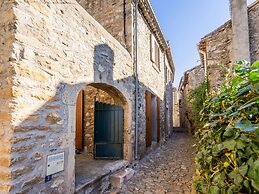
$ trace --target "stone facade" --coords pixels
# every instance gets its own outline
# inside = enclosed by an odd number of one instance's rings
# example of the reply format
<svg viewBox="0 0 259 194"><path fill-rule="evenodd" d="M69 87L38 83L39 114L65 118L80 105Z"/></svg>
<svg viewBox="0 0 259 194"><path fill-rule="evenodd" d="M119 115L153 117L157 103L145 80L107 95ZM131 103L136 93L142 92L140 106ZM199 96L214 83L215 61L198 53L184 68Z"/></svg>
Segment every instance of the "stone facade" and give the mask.
<svg viewBox="0 0 259 194"><path fill-rule="evenodd" d="M134 160L135 124L135 83L134 64L132 54L129 49L132 45L133 38L130 30L125 33L131 38L126 40L123 45L120 32L115 38L107 31L74 0L65 0L61 2L55 0L39 1L0 0L0 125L0 193L73 193L75 189L75 151L76 101L78 93L82 90L86 90L86 100L91 95L91 101L94 96L102 101L113 103L120 101L124 109L124 159L130 161ZM141 37L139 47L140 65L139 78L140 85L139 108L139 130L140 134L139 141L141 156L147 152L145 145L145 91L148 90L161 99L161 133L164 139L169 132L165 132L163 128L171 129L172 123L172 106L171 93L167 94L166 91L172 92L171 88L173 77L169 81L165 81L165 66L169 69L173 75L172 61L168 50L162 49L160 57L161 69L156 69L150 60L149 55L148 25L141 15L139 36ZM51 181L45 183L47 155L64 152L64 171L54 174ZM92 114L91 102L84 107L87 111L85 119ZM127 3L126 10L131 11L133 4ZM85 122L85 129L94 126L90 123ZM87 143L89 136L93 133L85 134ZM93 146L89 144L89 150Z"/></svg>
<svg viewBox="0 0 259 194"><path fill-rule="evenodd" d="M225 73L228 68L231 68L231 64L235 62L236 51L233 50L233 26L236 23L242 25L237 21L233 23L231 19L224 24L218 28L201 39L198 45L198 49L200 54L201 64L193 69L186 71L180 82L179 88L181 104L180 107L180 118L181 126L186 127L190 130L193 130L193 124L190 117L192 113L191 112L190 104L186 103L188 97L191 90L195 89L203 80L207 77L212 90L216 89L222 86ZM251 61L252 62L259 60L259 19L258 21L259 13L259 1L256 1L248 7L249 40L250 46L249 44L250 49ZM225 68L220 67L219 65L224 65Z"/></svg>
<svg viewBox="0 0 259 194"><path fill-rule="evenodd" d="M259 60L259 19L258 21L259 15L259 2L257 1L249 7L248 14L250 39L250 44L251 58L251 62L253 62Z"/></svg>
<svg viewBox="0 0 259 194"><path fill-rule="evenodd" d="M150 19L154 13L150 8L150 4L148 0L138 2L139 4L137 13L138 15L138 29L137 33L138 41L137 45L138 47L138 58L139 94L139 151L140 157L144 156L147 150L146 145L146 101L145 97L146 91L150 92L161 100L160 115L161 136L163 140L171 133L172 122L172 86L174 71L174 67L172 62L171 55L168 51L168 45L163 42L164 37L159 34L160 29L155 31L152 23ZM135 24L134 20L135 14L135 10L134 1L130 0L121 0L111 3L107 2L91 0L90 1L78 0L81 5L109 32L127 49L134 59L136 54L136 45L134 45L135 31ZM160 68L157 67L153 61L151 61L150 50L151 46L150 35L154 34L155 41L159 44L160 50ZM166 69L170 71L171 75L169 81L164 81L167 79L166 74Z"/></svg>
<svg viewBox="0 0 259 194"><path fill-rule="evenodd" d="M232 27L233 25L231 19L223 25L218 28L214 31L202 38L199 44L199 48L202 65L206 66L207 70L208 78L212 87L220 87L222 84L222 79L225 73L225 70L219 67L218 64L222 64L229 68L231 64L236 61L235 56L233 49L233 32ZM248 7L248 19L249 29L250 45L250 49L251 63L259 59L259 29L259 23L258 19L259 15L259 2L257 1Z"/></svg>
<svg viewBox="0 0 259 194"><path fill-rule="evenodd" d="M132 55L133 49L132 39L133 33L133 23L132 4L131 0L105 0L107 1L99 0L77 0L77 1L81 6L87 10L89 14L95 18L102 26L126 48Z"/></svg>
<svg viewBox="0 0 259 194"><path fill-rule="evenodd" d="M180 126L186 128L191 132L195 131L195 125L194 121L192 117L193 112L192 111L191 104L188 98L190 94L190 92L196 88L204 81L205 77L205 71L202 65L199 65L190 70L186 71L181 79L178 90L179 92L179 98Z"/></svg>
<svg viewBox="0 0 259 194"><path fill-rule="evenodd" d="M179 93L177 89L178 88L173 88L173 127L180 127L180 113L179 98Z"/></svg>

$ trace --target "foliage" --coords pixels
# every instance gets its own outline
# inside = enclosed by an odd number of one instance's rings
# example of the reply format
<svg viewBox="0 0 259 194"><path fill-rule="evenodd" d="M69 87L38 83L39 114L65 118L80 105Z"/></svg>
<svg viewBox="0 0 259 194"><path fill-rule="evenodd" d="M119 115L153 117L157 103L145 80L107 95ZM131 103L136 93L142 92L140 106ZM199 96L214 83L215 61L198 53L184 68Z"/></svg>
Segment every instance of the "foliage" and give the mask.
<svg viewBox="0 0 259 194"><path fill-rule="evenodd" d="M198 87L192 90L191 90L190 94L188 98L188 100L191 105L192 111L192 115L191 115L194 121L195 128L197 126L198 126L197 128L201 127L200 118L199 114L203 108L204 106L204 104L207 98L207 95L209 91L209 82L206 80L204 80Z"/></svg>
<svg viewBox="0 0 259 194"><path fill-rule="evenodd" d="M251 193L259 193L259 104L259 61L255 63L251 66L244 61L234 66L235 72L230 83L226 83L218 92L216 96L212 97L205 102L205 106L201 113L201 121L207 123L194 134L198 140L197 145L198 150L195 158L197 179L195 182L195 188L197 193L214 194Z"/></svg>

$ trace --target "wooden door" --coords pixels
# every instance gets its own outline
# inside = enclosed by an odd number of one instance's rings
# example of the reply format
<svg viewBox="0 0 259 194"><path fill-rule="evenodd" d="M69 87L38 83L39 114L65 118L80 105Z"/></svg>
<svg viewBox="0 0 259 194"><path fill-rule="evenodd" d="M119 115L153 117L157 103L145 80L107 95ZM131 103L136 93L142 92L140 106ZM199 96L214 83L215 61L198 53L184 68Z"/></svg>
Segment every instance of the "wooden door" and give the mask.
<svg viewBox="0 0 259 194"><path fill-rule="evenodd" d="M76 107L76 149L78 150L82 150L83 148L83 119L84 111L83 113L84 107L83 109L84 103L84 92L85 91L81 90L77 98Z"/></svg>
<svg viewBox="0 0 259 194"><path fill-rule="evenodd" d="M160 107L161 101L159 97L157 97L157 142L160 142Z"/></svg>
<svg viewBox="0 0 259 194"><path fill-rule="evenodd" d="M116 105L112 105L99 102L95 102L94 131L95 159L123 159L123 142L124 122L124 111L123 107Z"/></svg>
<svg viewBox="0 0 259 194"><path fill-rule="evenodd" d="M152 123L151 118L152 114L151 107L151 93L147 91L146 94L146 147L148 147L152 145Z"/></svg>

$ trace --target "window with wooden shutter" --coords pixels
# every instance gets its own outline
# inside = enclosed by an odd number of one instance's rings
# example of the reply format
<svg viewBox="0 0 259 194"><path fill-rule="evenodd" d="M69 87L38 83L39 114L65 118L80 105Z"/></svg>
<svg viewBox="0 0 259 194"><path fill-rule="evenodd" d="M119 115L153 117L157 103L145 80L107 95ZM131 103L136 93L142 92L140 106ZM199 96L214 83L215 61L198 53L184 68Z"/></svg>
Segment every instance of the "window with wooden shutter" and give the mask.
<svg viewBox="0 0 259 194"><path fill-rule="evenodd" d="M155 63L155 64L160 71L160 51L158 43L157 43L153 34L150 34L150 58L153 63Z"/></svg>
<svg viewBox="0 0 259 194"><path fill-rule="evenodd" d="M153 34L150 34L150 60L153 62L155 62L155 58L154 53L155 53L154 50L154 38Z"/></svg>
<svg viewBox="0 0 259 194"><path fill-rule="evenodd" d="M159 70L160 70L160 52L158 44L155 42L155 63Z"/></svg>

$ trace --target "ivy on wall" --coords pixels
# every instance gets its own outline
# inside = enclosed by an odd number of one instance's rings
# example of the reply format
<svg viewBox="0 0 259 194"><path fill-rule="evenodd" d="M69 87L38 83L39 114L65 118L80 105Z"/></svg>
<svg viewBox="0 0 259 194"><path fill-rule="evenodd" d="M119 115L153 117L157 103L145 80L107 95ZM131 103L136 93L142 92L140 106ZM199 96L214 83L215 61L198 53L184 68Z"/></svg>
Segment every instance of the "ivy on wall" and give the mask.
<svg viewBox="0 0 259 194"><path fill-rule="evenodd" d="M243 61L238 64L234 65L234 74L230 83L226 83L214 96L205 101L205 105L201 113L201 122L205 124L198 130L195 135L197 139L197 151L195 160L196 164L196 179L194 183L197 193L213 194L251 193L259 193L259 61L255 62L252 66Z"/></svg>

